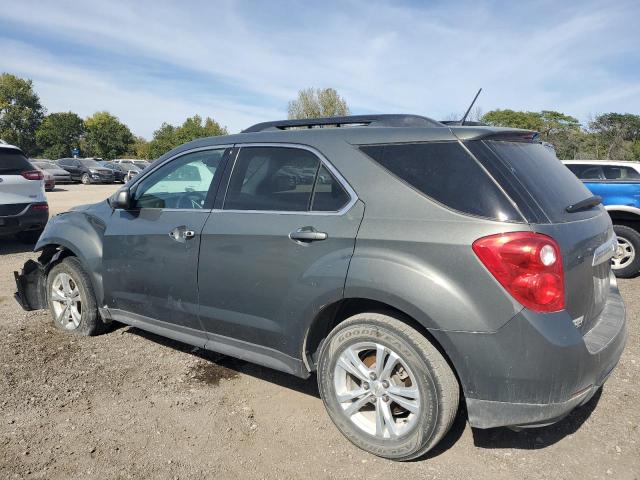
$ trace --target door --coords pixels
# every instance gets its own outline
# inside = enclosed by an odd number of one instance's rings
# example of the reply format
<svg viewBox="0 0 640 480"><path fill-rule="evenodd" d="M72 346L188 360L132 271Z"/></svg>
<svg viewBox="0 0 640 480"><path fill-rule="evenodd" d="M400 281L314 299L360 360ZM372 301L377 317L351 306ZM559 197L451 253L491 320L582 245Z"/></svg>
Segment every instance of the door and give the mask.
<svg viewBox="0 0 640 480"><path fill-rule="evenodd" d="M321 163L318 154L307 149L279 146L244 146L239 152L229 180L222 208L215 210L206 222L202 235L199 270L200 312L201 320L212 341L224 342L231 338L285 353L288 357L299 358L301 341L308 323L323 305L341 298L349 261L353 253L356 234L363 215L363 204L357 201L355 194L328 164Z"/></svg>
<svg viewBox="0 0 640 480"><path fill-rule="evenodd" d="M201 231L211 211L214 195L222 170L225 148L216 148L187 153L171 160L144 177L131 188L133 204L130 210L115 210L106 227L103 252L105 303L117 315L126 315L192 334L201 331L197 309L197 265Z"/></svg>

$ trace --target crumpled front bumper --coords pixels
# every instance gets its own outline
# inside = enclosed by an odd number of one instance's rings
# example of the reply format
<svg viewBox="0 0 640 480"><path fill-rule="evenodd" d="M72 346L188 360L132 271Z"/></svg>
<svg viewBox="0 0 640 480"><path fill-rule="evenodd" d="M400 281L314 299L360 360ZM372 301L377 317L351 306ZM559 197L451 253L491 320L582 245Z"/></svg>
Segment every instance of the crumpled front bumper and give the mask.
<svg viewBox="0 0 640 480"><path fill-rule="evenodd" d="M46 287L46 274L44 266L35 260L28 260L24 265L21 272L14 272L17 289L14 296L23 309L27 311L42 309L47 308Z"/></svg>

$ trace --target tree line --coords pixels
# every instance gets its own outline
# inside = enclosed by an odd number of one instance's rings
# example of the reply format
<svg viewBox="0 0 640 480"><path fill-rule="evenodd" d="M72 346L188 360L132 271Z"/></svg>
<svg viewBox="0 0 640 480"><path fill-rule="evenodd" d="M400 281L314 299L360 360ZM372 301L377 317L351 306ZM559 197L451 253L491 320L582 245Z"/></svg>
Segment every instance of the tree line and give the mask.
<svg viewBox="0 0 640 480"><path fill-rule="evenodd" d="M19 147L29 156L55 159L71 156L74 149L79 149L81 156L98 157L109 160L120 157L150 159L156 158L175 147L193 139L207 136L227 134L227 129L208 117L204 119L197 115L186 119L182 125L176 126L164 123L154 133L153 138L149 141L132 133L130 129L115 116L106 111L97 112L84 119L73 112L57 112L48 114L33 86L31 79L23 79L8 73L2 73L0 77L0 138Z"/></svg>
<svg viewBox="0 0 640 480"><path fill-rule="evenodd" d="M93 156L108 159L123 157L154 159L177 146L197 138L228 134L227 129L210 117L203 119L197 115L188 118L178 127L165 122L155 131L150 141L133 134L118 118L106 111L97 112L84 120L71 111L46 114L31 80L4 73L0 77L0 139L19 146L29 155L56 158L70 156L73 149L78 148L83 156ZM474 119L493 126L530 129L540 132L541 139L554 145L558 157L562 159L597 159L640 160L640 115L625 113L607 113L596 115L583 125L577 118L561 112L544 110L537 112L496 109L483 114L477 109L473 114ZM345 99L333 88L316 89L311 88L298 91L297 98L288 103L288 119L349 115L350 111Z"/></svg>

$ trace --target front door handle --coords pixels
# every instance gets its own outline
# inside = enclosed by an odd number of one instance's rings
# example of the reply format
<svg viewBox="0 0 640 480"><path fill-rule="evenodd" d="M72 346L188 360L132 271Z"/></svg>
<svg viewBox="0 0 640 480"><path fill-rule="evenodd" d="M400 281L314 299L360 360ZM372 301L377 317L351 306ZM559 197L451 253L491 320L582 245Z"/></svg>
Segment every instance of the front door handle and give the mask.
<svg viewBox="0 0 640 480"><path fill-rule="evenodd" d="M178 242L183 243L187 240L191 239L195 237L195 232L189 229L185 226L178 226L173 229L169 232L169 236L174 240Z"/></svg>
<svg viewBox="0 0 640 480"><path fill-rule="evenodd" d="M310 242L326 240L328 237L327 233L318 231L312 227L303 227L299 229L294 231L289 234L289 238L297 242L306 243L310 243Z"/></svg>

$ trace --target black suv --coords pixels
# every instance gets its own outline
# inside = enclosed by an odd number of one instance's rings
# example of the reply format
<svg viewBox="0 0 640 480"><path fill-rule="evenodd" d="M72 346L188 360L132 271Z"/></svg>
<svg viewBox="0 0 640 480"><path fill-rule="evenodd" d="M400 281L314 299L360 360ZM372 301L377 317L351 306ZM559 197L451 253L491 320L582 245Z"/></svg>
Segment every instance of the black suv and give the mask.
<svg viewBox="0 0 640 480"><path fill-rule="evenodd" d="M115 183L115 178L113 171L106 168L96 159L90 158L83 159L73 158L63 158L56 161L57 165L70 173L72 181L78 181L84 184L99 183Z"/></svg>
<svg viewBox="0 0 640 480"><path fill-rule="evenodd" d="M305 378L316 372L319 390L331 419L351 442L377 455L398 460L414 459L432 448L447 433L462 401L472 427L537 426L553 423L589 400L613 371L626 344L625 309L609 264L617 245L610 218L595 196L538 141L536 132L475 126L454 126L411 115L383 115L274 122L257 125L240 134L200 139L170 151L105 201L60 215L50 221L35 248L42 252L37 263L29 260L17 278L18 299L25 309L49 308L57 328L86 336L104 332L107 322L118 321L190 344L247 360Z"/></svg>

